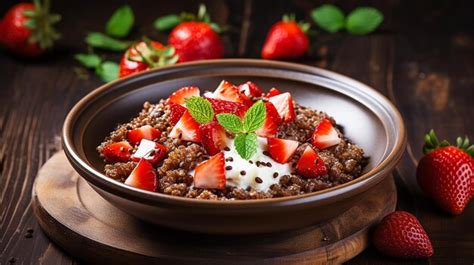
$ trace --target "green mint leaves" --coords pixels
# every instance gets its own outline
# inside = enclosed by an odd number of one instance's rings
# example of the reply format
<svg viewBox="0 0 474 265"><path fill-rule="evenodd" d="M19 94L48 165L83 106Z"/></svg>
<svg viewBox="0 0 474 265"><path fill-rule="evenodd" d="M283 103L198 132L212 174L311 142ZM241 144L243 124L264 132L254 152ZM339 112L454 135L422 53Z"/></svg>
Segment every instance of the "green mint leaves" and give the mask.
<svg viewBox="0 0 474 265"><path fill-rule="evenodd" d="M110 36L121 38L122 37L126 37L129 33L133 26L134 22L134 14L132 10L129 5L125 5L114 11L114 12L107 22L105 32Z"/></svg>
<svg viewBox="0 0 474 265"><path fill-rule="evenodd" d="M328 32L334 33L345 28L349 32L352 34L359 35L367 34L374 31L382 22L384 17L377 9L370 7L359 7L350 12L348 16L345 18L343 12L336 6L328 4L325 4L311 11L311 16L317 25Z"/></svg>
<svg viewBox="0 0 474 265"><path fill-rule="evenodd" d="M125 50L130 46L131 42L118 40L107 35L99 32L90 32L92 33L88 33L85 39L85 42L92 47L106 50L115 51L123 51Z"/></svg>
<svg viewBox="0 0 474 265"><path fill-rule="evenodd" d="M166 15L162 17L157 18L154 22L153 24L156 30L157 29L159 31L166 31L170 30L176 26L182 21L181 17L175 14L169 14L171 15Z"/></svg>
<svg viewBox="0 0 474 265"><path fill-rule="evenodd" d="M233 114L225 113L218 114L217 117L218 122L227 130L235 134L234 144L237 152L243 159L249 159L256 153L258 144L257 141L257 136L254 132L263 125L266 115L266 109L262 100L259 100L250 107L245 114L243 120L239 117Z"/></svg>
<svg viewBox="0 0 474 265"><path fill-rule="evenodd" d="M214 111L210 102L207 100L203 98L195 96L188 98L185 100L185 104L189 112L193 118L193 119L197 121L198 123L203 124L207 123L213 120L214 116Z"/></svg>
<svg viewBox="0 0 474 265"><path fill-rule="evenodd" d="M118 78L119 71L119 67L117 63L110 61L102 61L102 58L95 54L77 54L73 57L87 68L94 69L96 74L105 82L109 82Z"/></svg>

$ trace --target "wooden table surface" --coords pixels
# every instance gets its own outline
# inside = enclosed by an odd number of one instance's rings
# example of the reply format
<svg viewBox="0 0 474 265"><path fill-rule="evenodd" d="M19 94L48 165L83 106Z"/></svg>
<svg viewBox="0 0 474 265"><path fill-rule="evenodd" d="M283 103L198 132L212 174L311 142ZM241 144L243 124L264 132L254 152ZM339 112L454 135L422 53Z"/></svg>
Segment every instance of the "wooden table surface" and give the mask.
<svg viewBox="0 0 474 265"><path fill-rule="evenodd" d="M474 203L470 204L462 215L454 217L444 214L424 197L416 185L415 176L416 163L421 156L422 136L433 127L441 137L453 140L459 134L467 134L474 140L473 106L474 94L474 25L472 15L473 1L336 1L346 12L360 5L374 5L385 14L385 21L377 32L368 36L351 36L343 33L331 35L320 32L310 55L298 62L323 67L344 74L364 82L385 94L400 110L405 120L409 138L408 149L395 173L399 199L398 208L416 214L431 238L435 252L430 260L406 261L386 258L370 247L347 264L474 264ZM42 233L33 215L30 201L32 185L37 171L46 160L60 148L60 132L66 113L79 99L102 83L97 77L91 75L88 79L80 79L73 69L77 66L71 55L87 50L82 40L87 31L101 31L111 11L125 2L130 2L136 14L137 26L133 34L138 37L144 34L164 42L167 36L154 32L151 24L157 16L182 10L196 11L198 1L80 1L55 1L53 8L64 16L59 28L64 35L54 54L38 62L26 62L0 52L0 264L76 264L76 260L63 252ZM231 30L225 37L226 57L246 57L257 58L268 27L285 13L292 12L299 18L309 20L309 11L323 2L305 0L283 1L206 1L207 5L215 21L231 25ZM0 14L4 13L15 1L1 0ZM118 55L110 54L109 58L118 59Z"/></svg>

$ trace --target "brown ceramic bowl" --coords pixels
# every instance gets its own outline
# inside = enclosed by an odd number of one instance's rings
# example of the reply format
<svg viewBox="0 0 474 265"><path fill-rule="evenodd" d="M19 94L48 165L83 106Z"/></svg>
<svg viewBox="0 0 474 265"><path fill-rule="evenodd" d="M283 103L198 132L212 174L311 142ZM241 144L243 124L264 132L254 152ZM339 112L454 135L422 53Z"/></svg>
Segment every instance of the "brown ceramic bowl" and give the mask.
<svg viewBox="0 0 474 265"><path fill-rule="evenodd" d="M303 65L263 60L229 59L180 64L142 73L107 84L93 91L76 104L66 118L63 130L63 144L68 159L80 175L103 197L113 205L141 219L157 224L174 228L198 232L228 234L242 234L272 232L301 228L321 222L344 212L356 203L375 185L388 176L400 159L406 145L406 134L402 119L396 108L382 95L373 89L357 81L333 72ZM284 91L289 91L298 103L329 113L344 129L346 136L362 147L370 158L370 162L361 177L340 186L313 193L281 198L239 201L211 201L177 197L137 189L108 178L102 173L104 164L95 148L118 123L126 122L140 111L144 101L156 102L166 97L177 88L189 85L197 85L203 90L215 88L223 78L238 84L250 79L266 90L274 86Z"/></svg>

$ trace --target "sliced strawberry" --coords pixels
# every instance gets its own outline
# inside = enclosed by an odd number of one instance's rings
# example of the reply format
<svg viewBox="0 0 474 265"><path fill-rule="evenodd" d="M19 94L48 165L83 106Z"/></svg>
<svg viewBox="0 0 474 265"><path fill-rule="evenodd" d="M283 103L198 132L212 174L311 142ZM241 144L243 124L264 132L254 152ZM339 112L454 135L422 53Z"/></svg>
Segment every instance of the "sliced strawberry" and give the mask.
<svg viewBox="0 0 474 265"><path fill-rule="evenodd" d="M293 121L296 117L296 115L294 109L292 97L290 93L287 92L285 93L270 97L268 100L270 102L274 105L284 122L287 123Z"/></svg>
<svg viewBox="0 0 474 265"><path fill-rule="evenodd" d="M258 97L262 96L263 93L258 86L254 83L250 81L246 82L246 83L239 85L238 90L245 95L250 98L254 97Z"/></svg>
<svg viewBox="0 0 474 265"><path fill-rule="evenodd" d="M187 86L189 87L184 87L179 89L173 93L171 95L168 99L168 102L171 102L182 105L185 103L185 99L189 97L196 96L200 96L200 91L198 87L192 86Z"/></svg>
<svg viewBox="0 0 474 265"><path fill-rule="evenodd" d="M271 88L268 93L264 95L265 99L266 97L267 99L280 94L282 93L277 89L275 88Z"/></svg>
<svg viewBox="0 0 474 265"><path fill-rule="evenodd" d="M243 117L248 108L247 106L241 103L234 102L223 100L211 98L206 98L211 104L214 110L215 114L224 113L232 113L237 115L241 117Z"/></svg>
<svg viewBox="0 0 474 265"><path fill-rule="evenodd" d="M209 189L224 189L226 184L224 154L220 152L209 159L197 165L195 169L194 180L194 186L198 188Z"/></svg>
<svg viewBox="0 0 474 265"><path fill-rule="evenodd" d="M170 124L175 125L183 115L186 111L186 108L181 105L172 102L168 102L168 103L170 110Z"/></svg>
<svg viewBox="0 0 474 265"><path fill-rule="evenodd" d="M214 98L233 102L248 104L252 105L252 101L244 94L239 92L238 88L234 85L226 80L222 80L218 87L214 92L213 94Z"/></svg>
<svg viewBox="0 0 474 265"><path fill-rule="evenodd" d="M201 143L209 155L214 155L220 152L226 145L226 134L224 129L218 122L214 121L200 126Z"/></svg>
<svg viewBox="0 0 474 265"><path fill-rule="evenodd" d="M293 155L297 148L299 144L299 142L293 140L289 140L276 138L269 138L267 139L268 147L268 153L269 151L271 157L276 161L280 163L286 163L291 156Z"/></svg>
<svg viewBox="0 0 474 265"><path fill-rule="evenodd" d="M143 158L154 165L155 165L163 159L166 155L168 150L167 149L164 145L146 139L142 139L138 147L136 152L132 155L132 160L134 161L138 161Z"/></svg>
<svg viewBox="0 0 474 265"><path fill-rule="evenodd" d="M277 110L273 104L269 102L265 102L266 112L266 117L264 123L261 128L259 128L256 132L256 134L262 137L275 137L278 131L278 128L281 123L281 118Z"/></svg>
<svg viewBox="0 0 474 265"><path fill-rule="evenodd" d="M179 138L186 141L199 142L200 142L199 123L196 122L192 117L188 111L186 111L175 126L173 128L169 135L169 137L174 138Z"/></svg>
<svg viewBox="0 0 474 265"><path fill-rule="evenodd" d="M296 168L297 173L302 176L306 178L316 178L322 176L327 175L327 169L324 162L314 150L309 146L307 146L302 155L297 163Z"/></svg>
<svg viewBox="0 0 474 265"><path fill-rule="evenodd" d="M126 141L120 141L122 142L117 142L106 145L102 150L102 153L106 160L107 161L112 163L121 162L128 162L130 158L131 154L132 146Z"/></svg>
<svg viewBox="0 0 474 265"><path fill-rule="evenodd" d="M155 191L157 187L157 180L156 173L154 169L152 164L146 160L142 159L128 177L125 181L125 184L134 187L150 191Z"/></svg>
<svg viewBox="0 0 474 265"><path fill-rule="evenodd" d="M157 129L149 125L145 125L135 129L134 129L128 132L127 137L127 138L130 143L130 144L135 145L139 143L142 139L153 140L157 139L161 136L161 132Z"/></svg>
<svg viewBox="0 0 474 265"><path fill-rule="evenodd" d="M313 133L312 138L312 144L319 149L323 149L339 144L341 140L338 135L337 131L334 128L330 120L326 118L324 118L316 127Z"/></svg>

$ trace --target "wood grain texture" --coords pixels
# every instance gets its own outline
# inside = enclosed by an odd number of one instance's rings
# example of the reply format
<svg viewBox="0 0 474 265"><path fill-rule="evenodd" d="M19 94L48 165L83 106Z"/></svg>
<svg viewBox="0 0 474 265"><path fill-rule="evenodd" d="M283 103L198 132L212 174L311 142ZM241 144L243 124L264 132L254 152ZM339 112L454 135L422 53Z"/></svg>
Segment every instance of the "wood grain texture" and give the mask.
<svg viewBox="0 0 474 265"><path fill-rule="evenodd" d="M95 264L111 263L116 264L160 264L164 263L181 264L311 264L339 264L352 258L364 250L368 244L369 230L387 214L393 211L396 205L395 185L392 177L388 177L374 188L352 208L343 214L320 225L309 227L301 230L261 235L233 236L198 234L178 231L150 225L140 221L119 210L98 195L74 170L69 164L64 153L60 151L47 161L38 173L33 190L33 208L40 224L49 237L74 256Z"/></svg>
<svg viewBox="0 0 474 265"><path fill-rule="evenodd" d="M385 258L370 248L351 260L348 264L471 264L474 260L474 203L470 204L461 216L451 217L442 213L418 190L415 180L416 161L421 157L422 134L431 128L435 128L440 136L452 140L459 134L467 134L473 139L474 125L471 121L474 114L472 103L474 99L474 38L472 13L474 1L405 1L399 0L377 1L335 1L346 12L359 5L375 5L385 14L385 22L377 32L368 36L354 37L342 33L331 35L320 32L315 38L313 51L299 62L328 68L348 75L376 88L389 97L399 108L405 120L409 138L408 149L395 173L399 198L398 208L412 212L417 216L431 237L435 250L435 256L429 260L405 261ZM72 259L58 250L43 234L34 218L30 203L33 180L39 168L59 147L59 135L64 117L73 104L102 82L92 76L87 80L78 79L73 69L77 65L72 58L73 53L87 51L82 39L87 31L101 31L110 12L127 1L118 0L102 1L72 1L54 1L53 8L64 16L59 28L64 35L52 57L35 62L29 62L0 53L0 264L8 264L13 257L16 264L75 264ZM204 1L217 22L230 24L231 30L226 39L226 57L258 57L268 28L286 12L295 12L298 18L309 19L309 10L324 2L307 0L229 1ZM133 33L136 38L144 34L162 41L166 41L166 36L153 31L150 25L154 18L165 13L197 9L198 1L164 1L136 0L130 2L137 15L137 26ZM0 14L4 13L16 0L1 0ZM28 228L33 228L32 238L25 238ZM107 58L118 59L118 55L108 54Z"/></svg>

